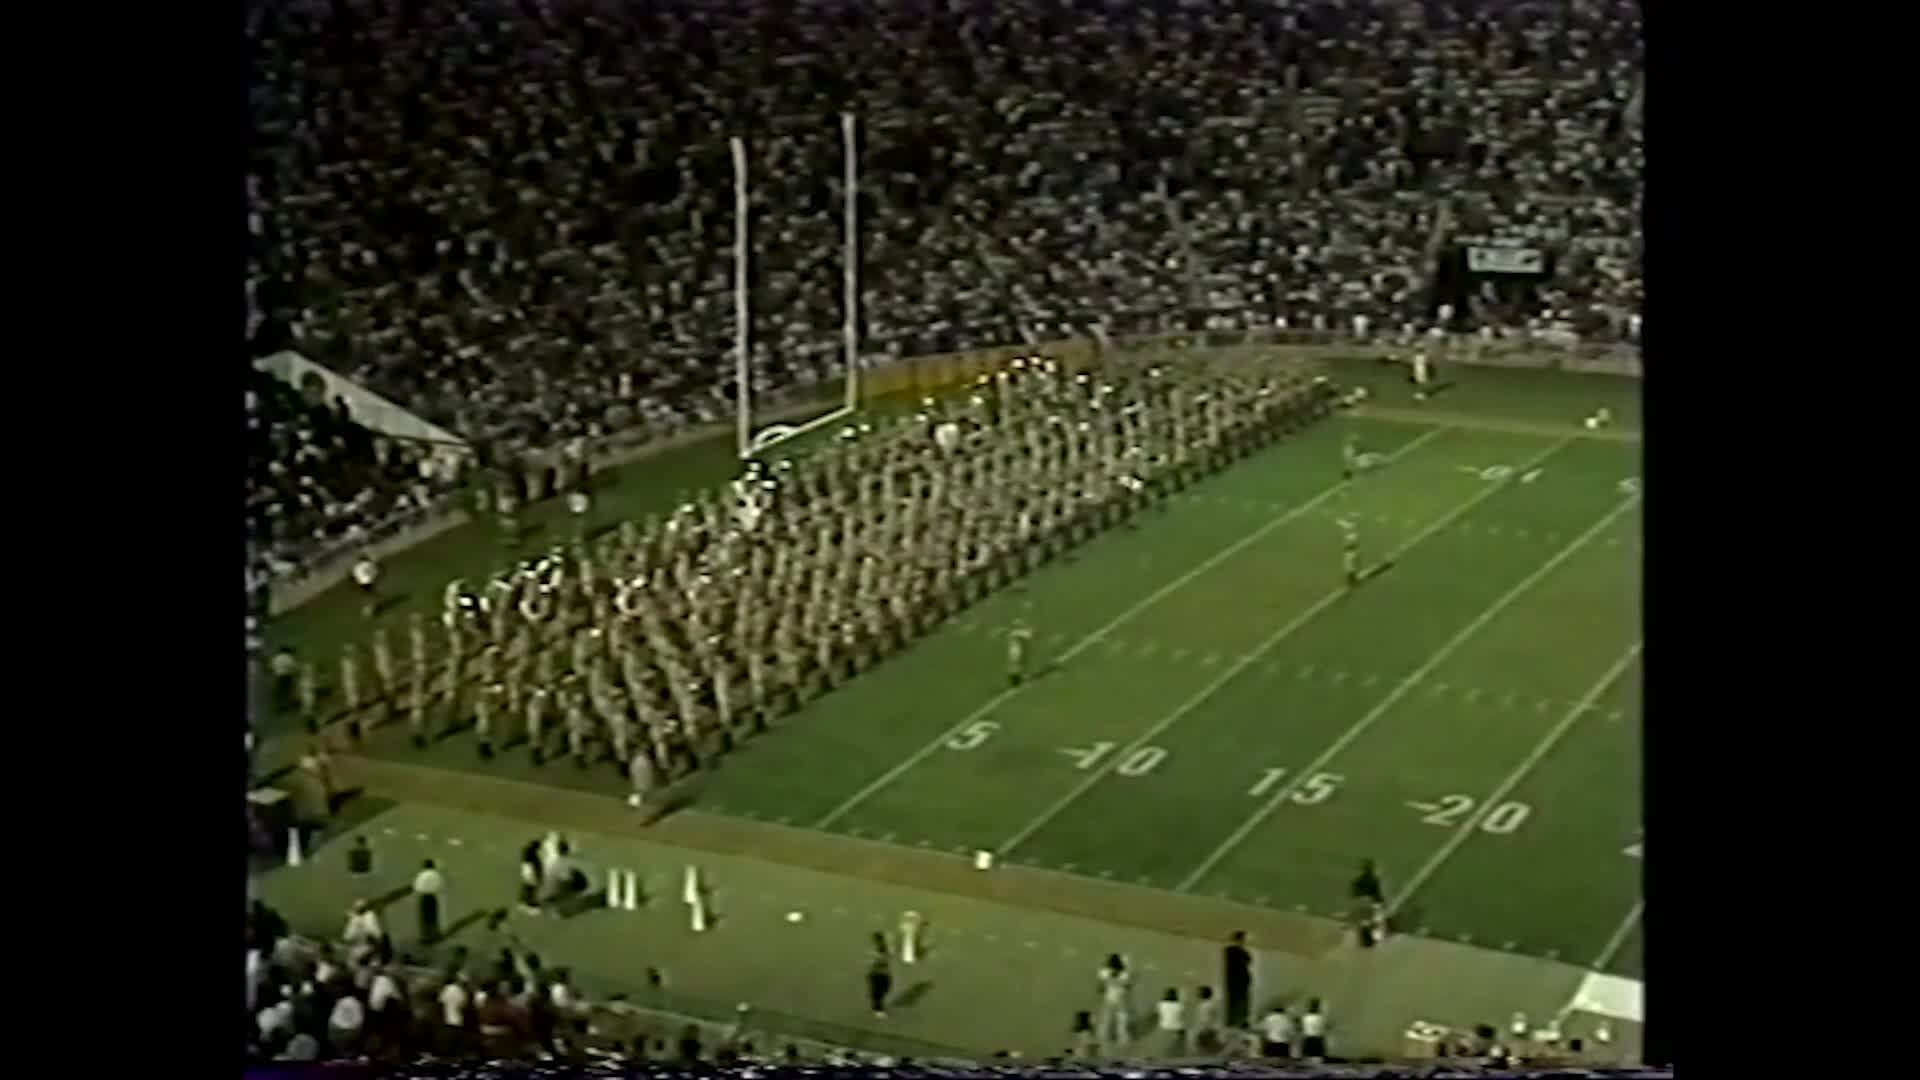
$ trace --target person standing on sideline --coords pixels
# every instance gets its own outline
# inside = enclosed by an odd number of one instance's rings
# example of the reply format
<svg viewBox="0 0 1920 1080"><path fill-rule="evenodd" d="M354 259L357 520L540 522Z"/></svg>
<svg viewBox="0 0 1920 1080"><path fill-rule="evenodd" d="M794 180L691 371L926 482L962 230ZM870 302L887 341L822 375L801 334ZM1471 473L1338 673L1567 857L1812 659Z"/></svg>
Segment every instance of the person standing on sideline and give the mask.
<svg viewBox="0 0 1920 1080"><path fill-rule="evenodd" d="M368 550L363 552L352 568L352 577L363 598L362 612L364 616L370 619L378 612L377 582L380 574L379 567Z"/></svg>
<svg viewBox="0 0 1920 1080"><path fill-rule="evenodd" d="M1175 1057L1183 1056L1187 1050L1187 1020L1185 1004L1181 1000L1178 988L1169 988L1157 1006L1156 1012L1158 1029L1162 1033L1165 1045L1163 1051L1166 1056Z"/></svg>
<svg viewBox="0 0 1920 1080"><path fill-rule="evenodd" d="M1220 1003L1215 997L1211 986L1200 986L1198 990L1190 1027L1192 1032L1194 1048L1199 1053L1211 1055L1219 1053L1223 1048L1220 1029L1221 1021Z"/></svg>
<svg viewBox="0 0 1920 1080"><path fill-rule="evenodd" d="M1097 1057L1098 1046L1091 1012L1084 1010L1076 1012L1071 1030L1072 1042L1069 1053L1072 1057L1085 1060Z"/></svg>
<svg viewBox="0 0 1920 1080"><path fill-rule="evenodd" d="M886 1018L885 1006L890 994L892 982L889 951L883 934L877 932L872 935L874 955L869 965L866 977L870 1007L877 1018Z"/></svg>
<svg viewBox="0 0 1920 1080"><path fill-rule="evenodd" d="M1229 944L1223 951L1225 1003L1225 1024L1229 1029L1244 1030L1249 1028L1250 1010L1249 1002L1252 984L1252 956L1245 946L1246 933L1238 931L1233 934Z"/></svg>
<svg viewBox="0 0 1920 1080"><path fill-rule="evenodd" d="M1310 1001L1300 1023L1301 1056L1308 1061L1319 1063L1327 1058L1327 1046L1326 1042L1327 1022L1320 999L1316 998Z"/></svg>
<svg viewBox="0 0 1920 1080"><path fill-rule="evenodd" d="M1291 1017L1280 1003L1275 1002L1261 1021L1261 1044L1260 1053L1263 1058L1285 1060L1292 1056L1292 1045L1294 1037L1294 1025Z"/></svg>
<svg viewBox="0 0 1920 1080"><path fill-rule="evenodd" d="M1130 1041L1130 988L1131 976L1119 954L1112 954L1098 973L1100 984L1100 1005L1097 1021L1097 1033L1105 1053L1115 1055L1122 1053Z"/></svg>
<svg viewBox="0 0 1920 1080"><path fill-rule="evenodd" d="M427 859L412 883L412 890L416 899L420 943L428 947L438 942L440 936L441 894L444 888L444 880L432 859Z"/></svg>
<svg viewBox="0 0 1920 1080"><path fill-rule="evenodd" d="M520 874L519 908L525 914L537 915L542 913L541 901L545 872L541 839L534 839L526 844L521 853L519 870Z"/></svg>
<svg viewBox="0 0 1920 1080"><path fill-rule="evenodd" d="M373 867L373 855L367 839L363 834L355 837L354 843L347 856L347 866L350 874L358 878L363 878L371 874Z"/></svg>

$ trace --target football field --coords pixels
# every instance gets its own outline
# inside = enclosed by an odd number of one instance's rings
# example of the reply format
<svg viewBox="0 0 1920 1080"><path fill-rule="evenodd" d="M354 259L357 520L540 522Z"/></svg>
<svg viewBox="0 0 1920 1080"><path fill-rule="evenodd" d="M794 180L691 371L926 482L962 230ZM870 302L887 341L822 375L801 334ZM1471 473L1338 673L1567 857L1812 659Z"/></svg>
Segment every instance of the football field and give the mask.
<svg viewBox="0 0 1920 1080"><path fill-rule="evenodd" d="M1627 419L1637 387L1622 379L1478 371L1428 413L1394 407L1328 421L1192 487L1158 510L1020 581L732 753L699 785L697 811L959 859L990 850L1000 864L1273 910L1346 919L1354 911L1349 888L1363 859L1375 860L1400 932L1639 977L1640 473L1637 434L1582 431L1577 417L1603 403ZM624 789L614 769L534 768L519 750L483 765L465 736L416 752L393 730L370 739L365 755L613 796ZM388 568L410 595L397 611L437 604L444 566L483 561L477 532L464 529L432 543L458 557L409 552ZM337 589L277 628L281 639L323 644L350 625ZM1035 629L1027 679L1016 688L1006 680L1005 630L1018 619ZM1341 571L1341 518L1354 522L1370 578L1348 589ZM1376 464L1350 483L1341 480L1341 442L1353 431ZM1387 376L1364 371L1387 406L1403 406Z"/></svg>
<svg viewBox="0 0 1920 1080"><path fill-rule="evenodd" d="M1077 559L987 601L905 655L820 702L729 760L703 789L702 809L957 853L991 850L1003 861L1316 914L1344 916L1361 858L1376 859L1402 930L1631 972L1636 957L1614 937L1637 900L1639 576L1636 450L1628 443L1365 421L1332 423L1192 490L1160 519L1100 541ZM1015 690L1003 683L1004 628L1018 618L1037 628L1042 672ZM1364 553L1385 567L1355 590L1341 580L1337 515L1359 522ZM1339 439L1353 425L1385 462L1351 485L1339 483Z"/></svg>

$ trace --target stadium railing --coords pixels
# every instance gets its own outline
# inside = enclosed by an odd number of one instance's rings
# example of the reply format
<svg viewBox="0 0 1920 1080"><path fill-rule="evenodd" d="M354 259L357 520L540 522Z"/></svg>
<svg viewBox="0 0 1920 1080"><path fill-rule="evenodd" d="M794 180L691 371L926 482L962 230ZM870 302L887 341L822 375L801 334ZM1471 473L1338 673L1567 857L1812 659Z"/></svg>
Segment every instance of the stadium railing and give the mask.
<svg viewBox="0 0 1920 1080"><path fill-rule="evenodd" d="M1181 332L1100 339L1081 338L906 357L873 359L863 377L868 397L932 393L962 385L1026 355L1044 354L1073 368L1093 363L1103 352L1131 353L1241 347L1282 348L1308 359L1352 358L1399 346L1387 336L1362 339L1336 331L1267 328L1263 329ZM377 560L399 552L469 520L463 495L443 496L427 508L392 517L364 531L364 536L340 543L269 583L271 615L291 610L343 580L359 550L370 550ZM1507 336L1490 340L1465 334L1449 341L1439 362L1638 377L1641 373L1640 349L1635 345L1587 342L1549 336ZM590 441L585 454L594 470L617 466L727 432L731 425L725 420L666 429L646 423ZM836 398L842 384L836 376L769 396L768 420L800 414ZM535 451L529 459L548 465L563 458L560 447Z"/></svg>

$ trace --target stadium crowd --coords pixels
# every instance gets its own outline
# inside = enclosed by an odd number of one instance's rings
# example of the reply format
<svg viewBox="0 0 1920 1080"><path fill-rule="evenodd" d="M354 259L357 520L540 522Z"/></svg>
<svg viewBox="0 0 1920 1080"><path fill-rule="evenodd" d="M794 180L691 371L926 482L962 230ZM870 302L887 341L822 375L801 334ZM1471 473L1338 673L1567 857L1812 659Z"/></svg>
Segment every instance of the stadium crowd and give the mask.
<svg viewBox="0 0 1920 1080"><path fill-rule="evenodd" d="M1515 329L1559 323L1591 338L1627 335L1639 311L1639 8L1626 0L1542 4L1432 0L1396 5L1228 0L1166 8L1029 1L873 8L835 0L761 0L741 5L337 0L250 6L249 332L256 355L289 346L477 443L514 449L646 425L662 430L719 416L730 392L720 376L732 346L730 134L749 137L755 221L754 378L758 390L822 379L837 367L841 318L841 110L860 116L863 341L871 351L903 355L1057 337L1272 325L1401 328L1433 320L1425 274L1446 235L1534 237L1560 254L1552 280L1517 310L1491 296L1458 319ZM374 485L332 503L405 498L405 487Z"/></svg>
<svg viewBox="0 0 1920 1080"><path fill-rule="evenodd" d="M359 539L371 523L426 506L448 486L422 452L402 442L381 438L354 421L342 404L311 401L299 389L261 370L248 371L245 406L249 450L245 515L254 554L249 576L280 573L321 549Z"/></svg>

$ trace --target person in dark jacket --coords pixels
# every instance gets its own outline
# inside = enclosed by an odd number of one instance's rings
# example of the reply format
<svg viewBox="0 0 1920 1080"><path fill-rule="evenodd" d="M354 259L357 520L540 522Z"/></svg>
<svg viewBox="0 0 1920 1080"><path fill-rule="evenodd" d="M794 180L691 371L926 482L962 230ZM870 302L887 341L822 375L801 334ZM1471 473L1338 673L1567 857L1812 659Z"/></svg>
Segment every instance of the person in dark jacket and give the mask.
<svg viewBox="0 0 1920 1080"><path fill-rule="evenodd" d="M886 1016L885 1006L890 993L892 983L889 954L884 935L876 932L873 936L874 955L867 972L866 979L870 1006L875 1016L882 1019Z"/></svg>
<svg viewBox="0 0 1920 1080"><path fill-rule="evenodd" d="M1252 956L1245 946L1246 934L1236 931L1223 951L1225 1006L1225 1026L1234 1030L1248 1030L1250 1021L1250 998L1252 983Z"/></svg>

